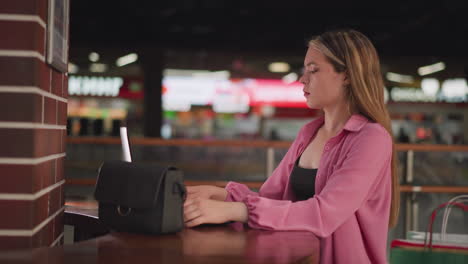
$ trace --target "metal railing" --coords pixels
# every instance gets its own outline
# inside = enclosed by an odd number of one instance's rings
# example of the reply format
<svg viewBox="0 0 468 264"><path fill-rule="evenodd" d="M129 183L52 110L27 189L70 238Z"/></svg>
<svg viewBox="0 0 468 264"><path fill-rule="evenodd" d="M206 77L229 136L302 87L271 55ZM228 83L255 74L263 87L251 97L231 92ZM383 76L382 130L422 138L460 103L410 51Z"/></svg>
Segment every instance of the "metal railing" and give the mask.
<svg viewBox="0 0 468 264"><path fill-rule="evenodd" d="M446 165L444 170L451 169L462 175L454 181L459 183L441 184L421 184L423 178L419 177L419 182L416 178L415 171L420 167L415 167L415 163L422 161L416 159L416 152L420 157L423 153L456 153L461 154L462 158L468 160L468 146L460 145L429 145L407 144L397 144L396 149L400 157L401 184L402 200L405 207L404 233L411 230L417 230L420 228L418 222L420 210L420 206L417 197L423 193L446 193L450 194L463 193L468 193L468 162L462 162L459 168L451 168L454 166ZM149 138L131 138L130 143L132 147L138 146L155 147L176 147L186 149L192 147L205 149L231 147L243 149L246 148L259 148L265 150L264 159L264 175L263 180L272 174L277 162L276 154L281 155L290 145L291 141L270 141L260 140L256 141L236 140L202 140L180 139L168 140ZM67 141L68 146L79 145L90 145L93 147L107 145L120 145L120 138L104 138L94 137L78 138L69 137ZM93 184L95 179L67 179L67 184L76 184L80 185ZM246 184L253 188L257 189L261 186L262 180L258 178L254 181L245 181ZM228 182L225 178L202 182L223 186ZM422 165L436 166L438 162L429 161ZM186 182L191 185L197 182L192 179ZM466 174L459 173L460 170L466 170ZM416 174L420 175L423 173L419 172ZM448 156L443 154L442 157Z"/></svg>

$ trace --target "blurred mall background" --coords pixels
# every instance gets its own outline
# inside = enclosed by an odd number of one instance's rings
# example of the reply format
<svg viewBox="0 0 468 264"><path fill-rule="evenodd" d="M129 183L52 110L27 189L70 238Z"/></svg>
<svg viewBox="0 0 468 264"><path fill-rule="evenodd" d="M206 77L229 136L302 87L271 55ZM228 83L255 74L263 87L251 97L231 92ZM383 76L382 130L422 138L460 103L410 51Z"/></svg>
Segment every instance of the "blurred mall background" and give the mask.
<svg viewBox="0 0 468 264"><path fill-rule="evenodd" d="M206 0L114 2L79 0L72 3L70 21L70 57L68 87L67 158L65 164L66 196L71 199L91 199L97 169L103 160L120 159L119 128L123 121L127 121L134 160L178 166L184 170L186 179L194 181L227 181L232 180L261 183L279 161L301 126L316 117L317 112L307 108L302 95L302 85L296 81L301 73L307 40L314 35L333 28L354 28L366 34L374 43L381 57L381 66L385 84L387 104L391 114L394 136L398 146L402 192L400 223L392 232L390 238L407 236L408 232L425 230L429 213L434 207L457 194L468 192L468 104L466 35L467 29L465 1L440 1L436 3L408 1L398 3L393 1L358 4L354 2L336 3L332 1L224 1ZM450 228L455 232L468 232L466 216L455 211L455 219Z"/></svg>
<svg viewBox="0 0 468 264"><path fill-rule="evenodd" d="M389 107L392 116L395 138L398 142L411 143L464 144L468 138L468 93L466 79L466 34L467 26L463 1L450 1L435 4L405 3L366 4L300 1L201 1L187 0L183 1L141 1L132 5L126 1L114 1L110 4L104 1L72 1L70 20L70 64L69 69L68 136L116 136L121 120L128 119L130 136L161 137L167 139L181 138L204 139L261 139L292 140L299 127L317 114L306 108L297 78L301 74L307 39L328 29L344 27L355 28L370 37L380 54Z"/></svg>
<svg viewBox="0 0 468 264"><path fill-rule="evenodd" d="M133 161L178 167L183 170L186 184L214 184L222 187L229 181L239 181L257 190L281 160L301 126L317 117L318 112L307 108L299 81L308 39L330 29L353 28L370 37L380 55L387 105L390 112L398 156L401 193L400 219L397 226L390 231L389 239L414 237L426 229L431 210L455 196L468 193L468 77L467 6L465 0L427 1L375 1L367 3L299 0L284 1L158 0L135 1L47 0L1 0L0 5L0 144L0 210L6 217L0 217L0 250L60 245L74 240L67 211L75 205L97 211L94 190L99 167L106 161L123 159L118 128L125 123L128 127ZM468 218L462 211L452 210L447 233L468 234ZM441 223L440 216L434 225L439 233Z"/></svg>

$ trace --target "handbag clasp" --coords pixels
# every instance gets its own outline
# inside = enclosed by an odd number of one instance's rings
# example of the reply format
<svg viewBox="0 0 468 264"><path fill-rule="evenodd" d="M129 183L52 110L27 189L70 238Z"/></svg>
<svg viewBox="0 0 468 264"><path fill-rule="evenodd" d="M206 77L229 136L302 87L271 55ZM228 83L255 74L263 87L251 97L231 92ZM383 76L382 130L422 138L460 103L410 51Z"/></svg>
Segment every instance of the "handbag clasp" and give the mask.
<svg viewBox="0 0 468 264"><path fill-rule="evenodd" d="M127 211L126 212L122 212L122 210L120 206L120 204L117 208L117 211L119 215L124 216L128 216L130 214L131 210L131 208L127 208Z"/></svg>

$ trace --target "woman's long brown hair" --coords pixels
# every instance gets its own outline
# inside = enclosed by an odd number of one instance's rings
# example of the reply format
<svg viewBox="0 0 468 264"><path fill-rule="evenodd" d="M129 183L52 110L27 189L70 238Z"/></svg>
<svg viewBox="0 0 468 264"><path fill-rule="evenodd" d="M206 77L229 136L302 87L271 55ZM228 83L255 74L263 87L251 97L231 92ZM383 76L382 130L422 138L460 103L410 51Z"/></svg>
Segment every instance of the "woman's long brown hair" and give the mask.
<svg viewBox="0 0 468 264"><path fill-rule="evenodd" d="M376 49L368 38L360 32L353 30L336 30L326 32L316 37L309 41L309 47L314 47L324 54L327 59L333 66L336 72L345 72L350 84L346 90L350 108L350 112L356 112L383 126L393 138L391 126L391 120L384 101L384 85L380 68L380 61ZM399 179L397 171L397 159L396 154L395 145L393 142L392 151L392 166L391 170L392 180L392 189L391 208L389 220L389 227L393 227L397 224L400 204Z"/></svg>

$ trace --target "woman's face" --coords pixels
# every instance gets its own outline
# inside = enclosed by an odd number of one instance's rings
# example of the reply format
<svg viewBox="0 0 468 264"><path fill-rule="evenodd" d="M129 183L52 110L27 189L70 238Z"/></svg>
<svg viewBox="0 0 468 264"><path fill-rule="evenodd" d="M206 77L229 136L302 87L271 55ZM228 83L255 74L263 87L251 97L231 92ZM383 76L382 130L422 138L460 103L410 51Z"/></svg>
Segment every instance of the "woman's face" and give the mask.
<svg viewBox="0 0 468 264"><path fill-rule="evenodd" d="M303 92L306 98L307 104L310 108L317 109L321 109L345 102L345 88L344 86L348 84L345 73L336 73L331 63L327 61L325 56L319 51L313 47L309 47L304 60L304 72L299 81L304 84Z"/></svg>

